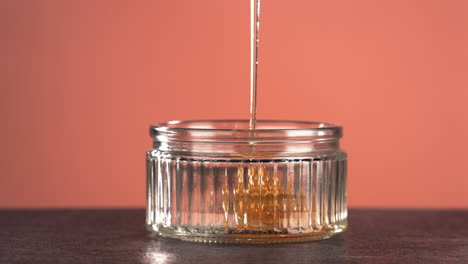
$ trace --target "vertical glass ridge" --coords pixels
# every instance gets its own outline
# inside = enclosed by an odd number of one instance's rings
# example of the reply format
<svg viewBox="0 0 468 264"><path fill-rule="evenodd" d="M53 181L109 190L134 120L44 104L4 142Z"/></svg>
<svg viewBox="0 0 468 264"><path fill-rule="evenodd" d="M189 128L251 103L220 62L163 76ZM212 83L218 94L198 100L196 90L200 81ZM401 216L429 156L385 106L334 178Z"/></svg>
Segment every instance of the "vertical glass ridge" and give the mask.
<svg viewBox="0 0 468 264"><path fill-rule="evenodd" d="M346 193L346 159L316 159L258 162L230 162L214 160L184 160L157 152L149 152L147 156L147 214L146 221L149 228L167 236L183 236L190 240L197 237L202 237L204 241L218 241L229 242L229 239L220 239L218 235L244 235L248 236L261 234L268 235L297 235L304 240L330 235L344 230L347 224Z"/></svg>

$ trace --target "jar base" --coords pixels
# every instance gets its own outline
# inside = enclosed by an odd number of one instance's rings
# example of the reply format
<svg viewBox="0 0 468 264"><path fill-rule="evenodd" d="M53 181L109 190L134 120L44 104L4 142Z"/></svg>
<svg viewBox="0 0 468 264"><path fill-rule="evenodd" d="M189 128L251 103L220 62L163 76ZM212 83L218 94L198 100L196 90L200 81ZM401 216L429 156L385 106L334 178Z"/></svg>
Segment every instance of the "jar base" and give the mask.
<svg viewBox="0 0 468 264"><path fill-rule="evenodd" d="M258 244L281 243L288 243L303 242L327 239L346 230L346 225L342 225L331 228L325 228L321 230L316 230L307 232L297 233L280 232L272 234L270 233L259 234L258 232L245 230L245 231L238 233L226 233L225 229L223 233L220 234L212 233L191 232L180 228L175 229L173 228L159 228L148 224L147 229L154 232L163 237L167 237L185 241L207 243L245 244Z"/></svg>

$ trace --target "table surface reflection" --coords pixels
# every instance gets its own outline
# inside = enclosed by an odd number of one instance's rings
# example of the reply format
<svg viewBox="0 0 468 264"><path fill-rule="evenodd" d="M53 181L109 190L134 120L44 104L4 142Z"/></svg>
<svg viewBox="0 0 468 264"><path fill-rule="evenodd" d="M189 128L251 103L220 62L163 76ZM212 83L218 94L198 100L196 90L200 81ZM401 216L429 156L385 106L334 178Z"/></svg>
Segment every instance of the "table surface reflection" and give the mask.
<svg viewBox="0 0 468 264"><path fill-rule="evenodd" d="M349 213L349 230L331 239L305 243L262 245L225 245L192 243L158 237L148 233L145 229L144 223L145 213L144 209L126 210L0 210L0 263L204 263L343 263L468 263L468 211L404 210L373 210L351 209Z"/></svg>

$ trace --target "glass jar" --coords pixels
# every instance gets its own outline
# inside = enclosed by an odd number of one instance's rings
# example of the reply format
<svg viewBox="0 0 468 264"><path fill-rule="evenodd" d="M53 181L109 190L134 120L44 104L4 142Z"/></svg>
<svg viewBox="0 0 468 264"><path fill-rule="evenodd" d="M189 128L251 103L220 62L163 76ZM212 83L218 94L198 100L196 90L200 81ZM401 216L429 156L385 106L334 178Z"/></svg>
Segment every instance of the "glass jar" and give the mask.
<svg viewBox="0 0 468 264"><path fill-rule="evenodd" d="M192 241L238 243L269 243L307 241L327 238L346 229L347 223L346 180L347 154L339 148L339 140L342 135L342 127L327 123L290 121L257 121L257 130L248 130L248 120L211 120L207 121L173 121L150 127L150 134L154 141L153 148L147 152L147 228L164 236Z"/></svg>

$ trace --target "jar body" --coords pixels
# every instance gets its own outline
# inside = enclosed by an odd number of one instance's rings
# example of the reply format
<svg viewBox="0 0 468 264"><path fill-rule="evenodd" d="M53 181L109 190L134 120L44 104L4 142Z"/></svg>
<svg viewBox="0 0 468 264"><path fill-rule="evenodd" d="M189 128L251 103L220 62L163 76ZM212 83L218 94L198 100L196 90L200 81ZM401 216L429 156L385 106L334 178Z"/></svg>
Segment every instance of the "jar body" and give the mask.
<svg viewBox="0 0 468 264"><path fill-rule="evenodd" d="M298 155L271 152L267 155L247 155L232 153L228 155L211 155L204 153L174 151L169 148L162 148L156 141L155 148L147 152L147 228L163 236L172 237L191 241L237 243L269 243L307 241L327 238L346 229L347 225L347 205L346 198L347 166L346 153L339 149L329 149Z"/></svg>

